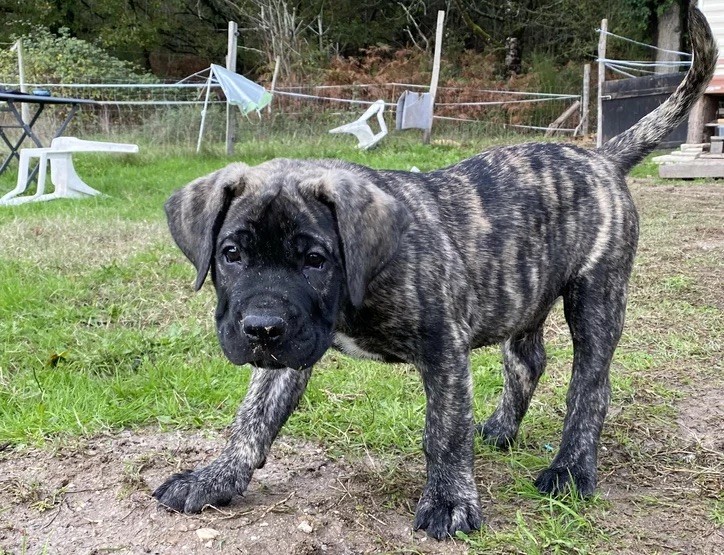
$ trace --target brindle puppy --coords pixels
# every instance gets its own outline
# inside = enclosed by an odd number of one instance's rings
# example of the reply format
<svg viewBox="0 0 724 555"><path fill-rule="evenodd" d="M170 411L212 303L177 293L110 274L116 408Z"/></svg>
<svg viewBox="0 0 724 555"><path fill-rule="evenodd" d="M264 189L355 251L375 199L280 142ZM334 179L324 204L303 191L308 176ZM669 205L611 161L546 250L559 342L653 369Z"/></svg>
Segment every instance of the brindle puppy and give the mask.
<svg viewBox="0 0 724 555"><path fill-rule="evenodd" d="M582 495L591 494L597 483L597 446L610 396L609 367L623 327L627 289L638 238L638 218L624 175L682 121L712 76L717 54L709 27L697 9L689 12L695 62L679 88L663 105L597 151L564 144L526 144L492 149L445 169L423 174L375 170L344 162L275 160L253 167L235 163L177 191L165 205L173 238L197 269L197 289L210 271L219 301L216 316L220 345L232 363L253 365L251 384L233 425L231 437L221 456L207 467L172 476L152 494L166 507L194 514L208 505L223 505L245 490L255 469L263 465L272 442L303 394L313 366L330 346L352 354L418 366L428 401L423 446L427 462L427 483L416 510L415 527L438 539L479 528L482 517L473 471L473 421L470 349L501 342L506 383L500 404L481 429L485 439L503 448L513 441L546 363L542 329L552 305L561 296L573 340L574 360L560 451L535 482L541 492L556 494L573 484Z"/></svg>

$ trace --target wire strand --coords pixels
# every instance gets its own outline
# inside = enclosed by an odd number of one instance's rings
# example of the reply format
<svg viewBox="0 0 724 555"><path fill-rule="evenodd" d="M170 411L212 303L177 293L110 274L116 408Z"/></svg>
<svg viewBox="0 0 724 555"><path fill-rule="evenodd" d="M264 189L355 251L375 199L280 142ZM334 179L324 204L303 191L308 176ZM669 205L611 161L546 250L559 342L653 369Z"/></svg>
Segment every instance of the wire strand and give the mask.
<svg viewBox="0 0 724 555"><path fill-rule="evenodd" d="M642 46L659 51L668 53L677 54L683 56L691 57L693 54L679 51L660 48L649 44L637 41L633 39L615 34L608 31L604 31L600 28L596 30L599 33L603 33L608 36L614 37L624 41Z"/></svg>

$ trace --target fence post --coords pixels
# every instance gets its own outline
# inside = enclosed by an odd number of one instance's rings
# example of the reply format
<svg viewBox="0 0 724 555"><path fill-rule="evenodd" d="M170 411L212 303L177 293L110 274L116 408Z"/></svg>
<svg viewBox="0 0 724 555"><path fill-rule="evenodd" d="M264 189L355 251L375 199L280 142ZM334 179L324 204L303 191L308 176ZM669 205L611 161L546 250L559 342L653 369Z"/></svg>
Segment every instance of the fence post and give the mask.
<svg viewBox="0 0 724 555"><path fill-rule="evenodd" d="M237 32L238 28L236 22L230 21L228 25L228 45L226 61L226 67L229 71L236 72L237 50ZM227 156L233 155L235 138L235 121L232 115L232 107L227 98L226 109L226 152Z"/></svg>
<svg viewBox="0 0 724 555"><path fill-rule="evenodd" d="M17 51L18 64L19 84L20 90L23 94L27 92L27 86L25 82L25 71L22 39L18 39L11 49ZM26 123L30 121L29 105L26 103L22 103L21 108L21 118Z"/></svg>
<svg viewBox="0 0 724 555"><path fill-rule="evenodd" d="M441 51L443 30L445 11L438 11L437 24L433 65L433 69L430 88L429 92L431 97L428 127L423 133L423 144L429 144L431 136L431 132L433 120L434 106L439 77Z"/></svg>
<svg viewBox="0 0 724 555"><path fill-rule="evenodd" d="M581 117L581 135L585 137L588 135L589 125L589 114L590 92L590 82L591 64L585 64L584 67L582 96Z"/></svg>
<svg viewBox="0 0 724 555"><path fill-rule="evenodd" d="M597 111L597 133L596 144L599 149L603 143L603 112L602 108L603 96L603 86L605 79L605 62L606 56L607 24L607 19L601 20L601 27L598 48L598 88Z"/></svg>
<svg viewBox="0 0 724 555"><path fill-rule="evenodd" d="M280 58L278 55L275 60L275 64L270 90L273 97L275 91L276 83L280 66ZM271 114L271 101L268 106L268 113Z"/></svg>

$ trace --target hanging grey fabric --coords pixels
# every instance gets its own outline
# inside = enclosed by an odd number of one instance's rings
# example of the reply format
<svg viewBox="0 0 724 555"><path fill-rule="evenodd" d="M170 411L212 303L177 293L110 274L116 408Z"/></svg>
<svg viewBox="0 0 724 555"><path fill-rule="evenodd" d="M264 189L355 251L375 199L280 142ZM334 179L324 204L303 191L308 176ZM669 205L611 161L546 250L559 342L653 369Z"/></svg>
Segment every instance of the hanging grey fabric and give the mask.
<svg viewBox="0 0 724 555"><path fill-rule="evenodd" d="M430 93L418 93L406 90L402 94L397 103L396 118L396 130L413 129L426 129L430 128L432 112L431 107L432 98Z"/></svg>

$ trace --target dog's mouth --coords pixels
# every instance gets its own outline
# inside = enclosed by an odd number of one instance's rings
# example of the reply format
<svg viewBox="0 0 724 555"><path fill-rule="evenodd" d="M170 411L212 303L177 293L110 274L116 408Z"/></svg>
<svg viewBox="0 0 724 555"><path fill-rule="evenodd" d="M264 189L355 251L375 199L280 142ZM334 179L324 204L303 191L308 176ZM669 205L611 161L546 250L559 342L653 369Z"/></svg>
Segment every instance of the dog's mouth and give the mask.
<svg viewBox="0 0 724 555"><path fill-rule="evenodd" d="M331 335L311 326L306 327L301 333L297 330L284 337L274 338L268 337L251 339L248 334L244 334L238 326L227 326L222 322L218 327L218 338L225 355L233 364L240 365L248 364L255 368L264 369L280 369L284 368L301 369L311 368L323 355L331 343Z"/></svg>
<svg viewBox="0 0 724 555"><path fill-rule="evenodd" d="M255 368L274 369L278 369L290 367L284 356L280 353L275 353L272 349L274 345L270 345L263 343L252 346L249 364Z"/></svg>
<svg viewBox="0 0 724 555"><path fill-rule="evenodd" d="M268 357L264 357L259 359L250 361L249 364L255 368L276 370L277 369L287 368L289 366L282 363L272 358Z"/></svg>
<svg viewBox="0 0 724 555"><path fill-rule="evenodd" d="M248 364L255 368L266 369L280 369L284 368L301 369L311 367L316 360L310 358L311 352L306 356L296 356L289 351L288 346L279 346L280 348L273 348L266 346L259 345L253 348L248 359Z"/></svg>

